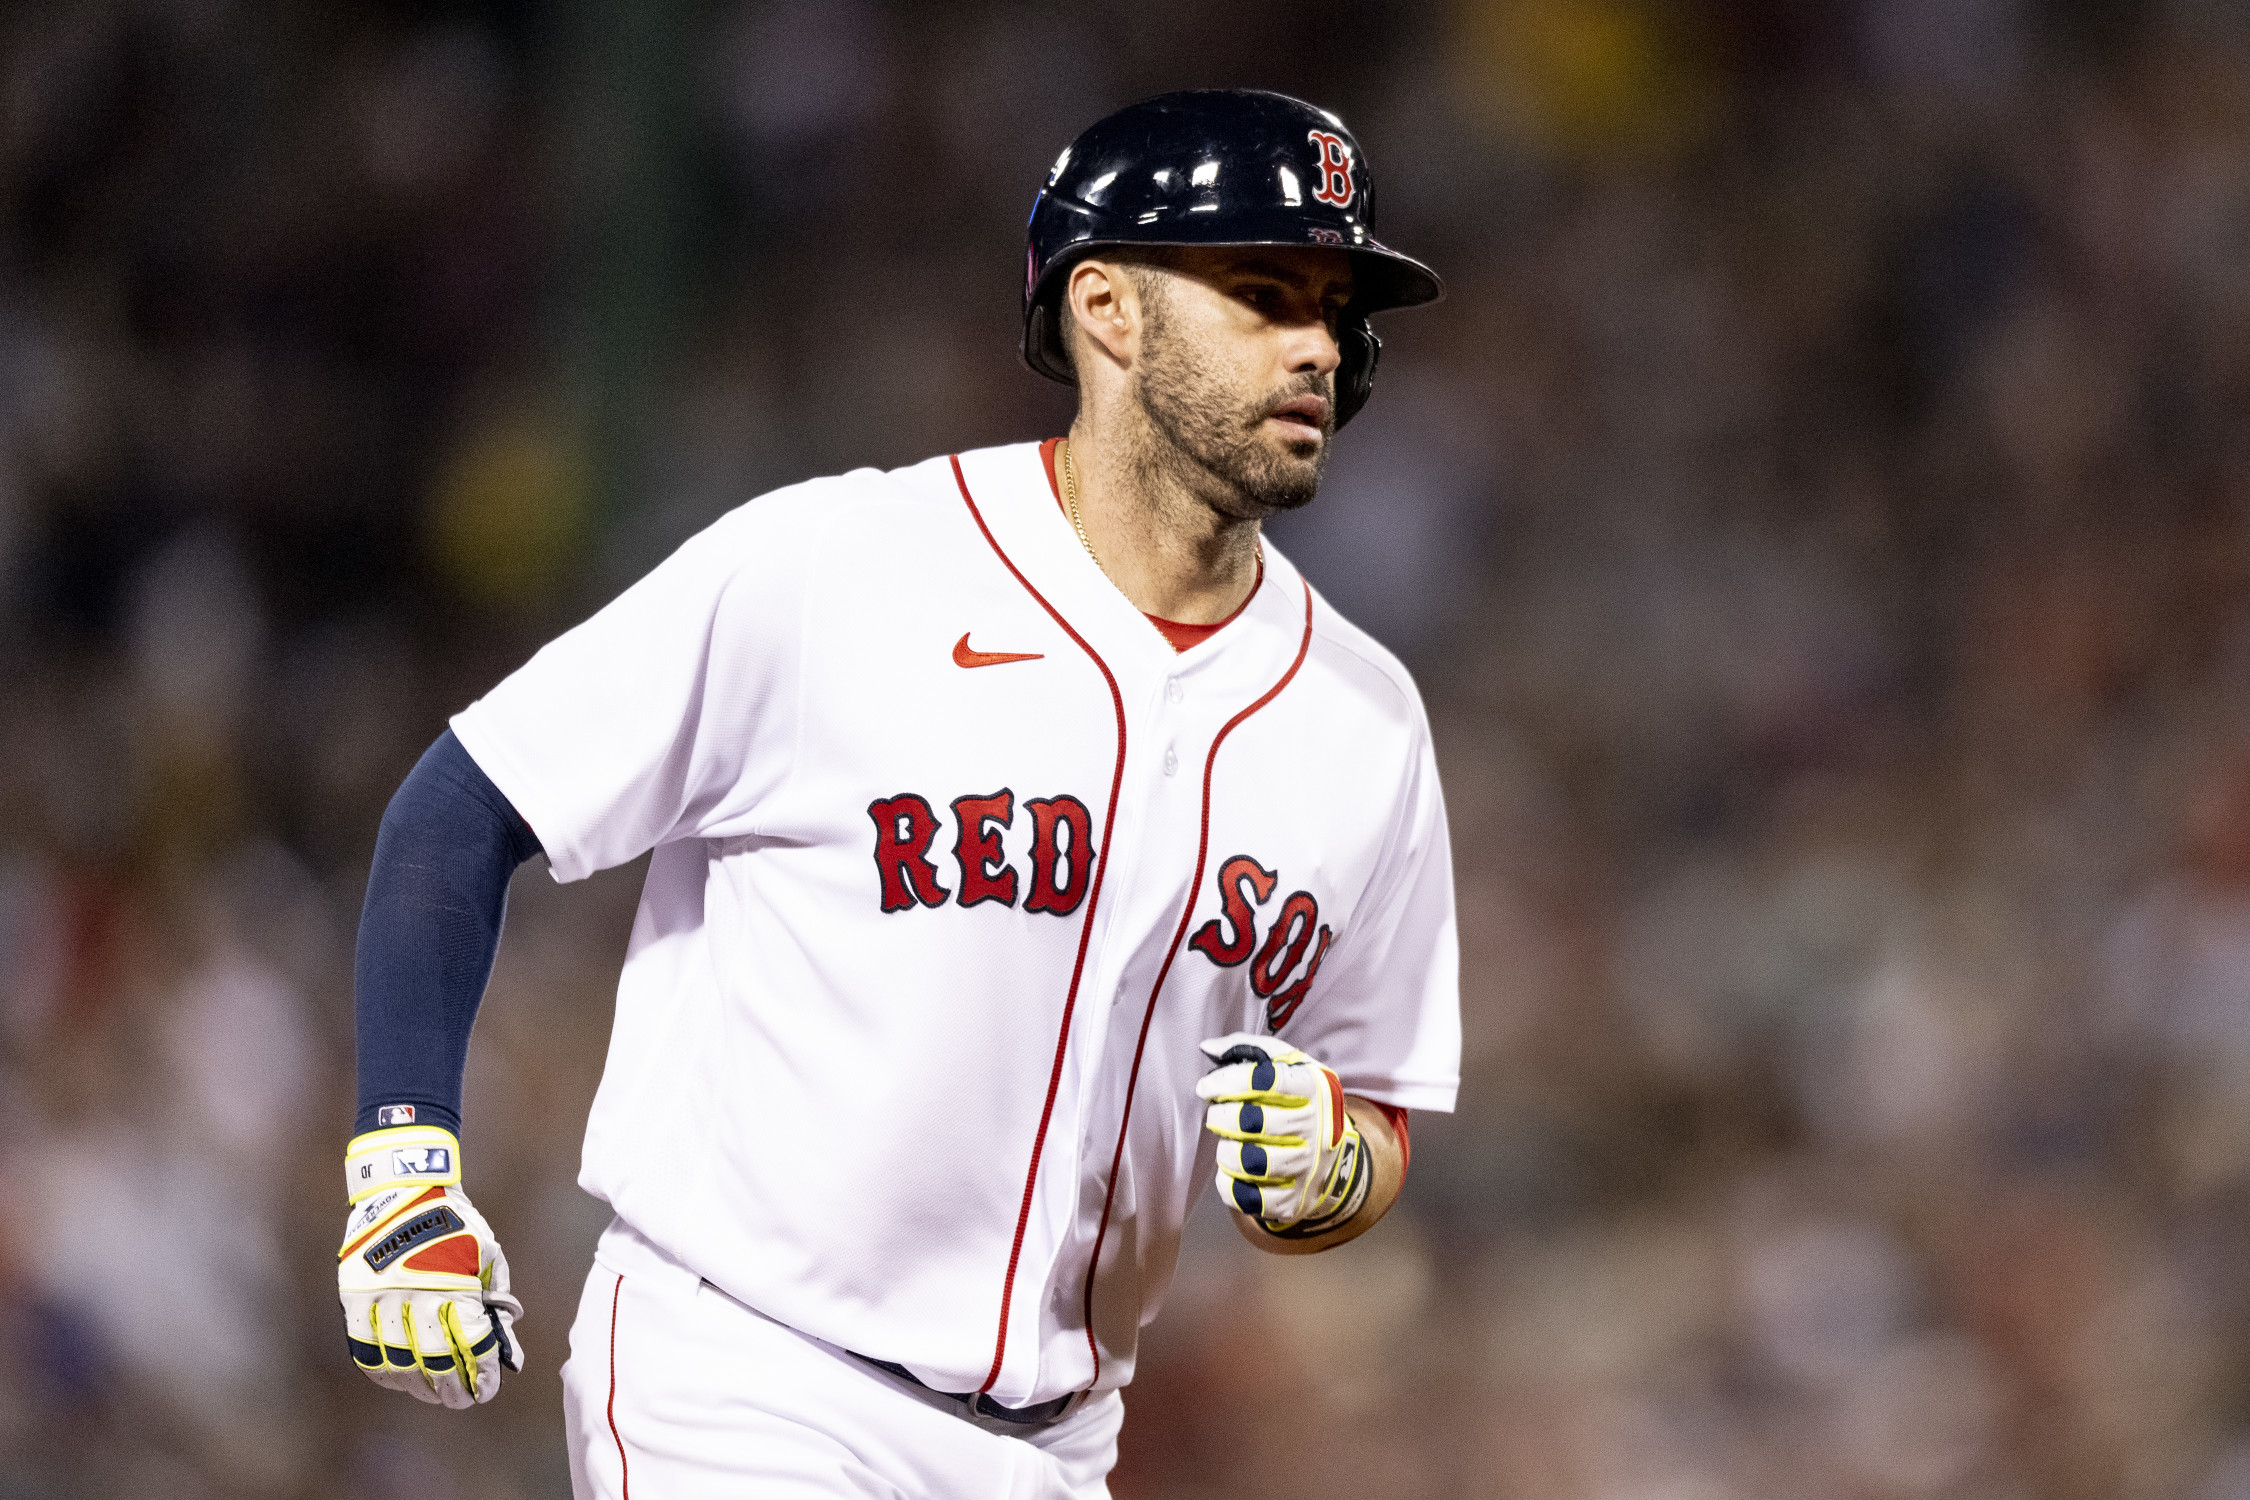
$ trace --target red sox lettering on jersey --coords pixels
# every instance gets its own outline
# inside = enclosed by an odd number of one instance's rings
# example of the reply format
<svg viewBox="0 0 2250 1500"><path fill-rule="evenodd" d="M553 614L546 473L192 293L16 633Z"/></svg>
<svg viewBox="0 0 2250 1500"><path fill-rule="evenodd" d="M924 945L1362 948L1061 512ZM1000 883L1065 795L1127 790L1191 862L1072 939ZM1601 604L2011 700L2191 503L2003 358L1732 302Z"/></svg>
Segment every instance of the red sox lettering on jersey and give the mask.
<svg viewBox="0 0 2250 1500"><path fill-rule="evenodd" d="M874 800L867 809L875 829L873 853L883 912L944 907L949 895L960 908L991 901L1015 906L1019 872L1003 856L999 835L1013 825L1014 792L1005 788L991 795L953 798L952 889L940 883L945 876L930 854L942 828L929 800L911 792ZM1188 944L1222 969L1250 962L1248 984L1264 1002L1267 1029L1279 1032L1308 996L1335 933L1321 921L1318 901L1310 891L1296 890L1278 906L1262 944L1258 940L1258 914L1276 891L1278 876L1250 855L1224 860L1214 881L1223 910L1198 929ZM1024 909L1067 918L1086 895L1092 862L1091 816L1084 802L1068 795L1027 801L1034 825Z"/></svg>
<svg viewBox="0 0 2250 1500"><path fill-rule="evenodd" d="M1190 944L1216 965L1230 968L1250 960L1249 981L1252 991L1265 1001L1266 1028L1279 1033L1309 994L1335 933L1320 921L1319 903L1309 891L1296 890L1280 905L1263 943L1258 945L1253 904L1263 907L1278 887L1278 877L1250 855L1238 855L1222 863L1216 880L1224 911L1197 931ZM1296 983L1283 987L1311 947L1310 957Z"/></svg>
<svg viewBox="0 0 2250 1500"><path fill-rule="evenodd" d="M893 912L945 905L949 892L928 852L940 829L929 801L914 793L903 793L871 802L867 810L875 826L874 858L879 880L881 911ZM1022 909L1065 918L1075 911L1088 892L1093 855L1090 812L1080 799L1067 795L1031 799L1024 804L1035 829L1029 856L1030 876ZM951 803L957 834L953 844L955 901L964 908L990 901L1016 906L1019 874L1001 852L1000 833L1014 826L1014 792L1004 787L993 795L957 797Z"/></svg>

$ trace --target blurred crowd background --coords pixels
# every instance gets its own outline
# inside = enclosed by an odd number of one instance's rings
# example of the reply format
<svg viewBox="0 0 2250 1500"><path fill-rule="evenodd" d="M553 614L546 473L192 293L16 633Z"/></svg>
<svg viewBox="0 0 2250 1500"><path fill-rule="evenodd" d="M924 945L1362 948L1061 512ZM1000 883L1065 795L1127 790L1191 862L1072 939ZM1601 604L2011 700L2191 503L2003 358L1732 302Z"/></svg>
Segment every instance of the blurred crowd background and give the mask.
<svg viewBox="0 0 2250 1500"><path fill-rule="evenodd" d="M1060 145L1107 109L1172 86L1271 85L1338 108L1367 144L1382 233L1446 274L1449 301L1389 319L1377 397L1340 443L1321 501L1274 532L1321 586L1416 668L1436 723L1460 870L1467 1058L1459 1115L1416 1117L1413 1179L1384 1230L1335 1255L1281 1262L1241 1248L1206 1205L1128 1401L1119 1500L1257 1495L1619 1500L2250 1498L2250 23L2237 0L1582 0L1010 3L55 0L0 9L0 1500L565 1496L556 1370L601 1210L572 1184L639 871L561 889L527 869L472 1054L465 1126L477 1199L501 1231L525 1298L531 1371L469 1416L377 1392L345 1363L331 1288L350 1088L350 953L367 860L387 796L448 715L728 506L798 477L1062 431L1069 399L1016 362L1022 216Z"/></svg>

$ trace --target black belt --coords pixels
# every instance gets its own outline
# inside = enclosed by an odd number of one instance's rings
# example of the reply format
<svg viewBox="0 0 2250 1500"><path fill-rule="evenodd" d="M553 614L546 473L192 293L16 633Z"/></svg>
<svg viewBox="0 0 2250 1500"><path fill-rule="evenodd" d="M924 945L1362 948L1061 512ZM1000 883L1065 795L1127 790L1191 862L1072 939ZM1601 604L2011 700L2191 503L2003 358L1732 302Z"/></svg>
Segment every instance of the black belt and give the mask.
<svg viewBox="0 0 2250 1500"><path fill-rule="evenodd" d="M1015 1425L1030 1427L1047 1425L1063 1416L1079 1393L1073 1392L1032 1406L1019 1408L1006 1406L983 1393L959 1393L939 1391L920 1380L902 1365L846 1350L854 1358L932 1393L960 1403L971 1413Z"/></svg>

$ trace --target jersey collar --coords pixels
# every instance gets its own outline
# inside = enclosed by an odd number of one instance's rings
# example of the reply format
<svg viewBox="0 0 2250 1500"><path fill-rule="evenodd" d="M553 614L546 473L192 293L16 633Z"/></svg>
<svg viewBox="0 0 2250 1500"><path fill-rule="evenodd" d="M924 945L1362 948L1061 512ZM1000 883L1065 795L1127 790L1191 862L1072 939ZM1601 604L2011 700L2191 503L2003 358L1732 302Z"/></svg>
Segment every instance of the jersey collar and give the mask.
<svg viewBox="0 0 2250 1500"><path fill-rule="evenodd" d="M1178 653L1094 562L1053 500L1038 442L958 454L962 479L993 540L1025 578L1115 670L1171 676L1256 677L1278 657L1285 664L1300 644L1304 616L1303 579L1268 541L1263 578L1235 619L1205 642Z"/></svg>

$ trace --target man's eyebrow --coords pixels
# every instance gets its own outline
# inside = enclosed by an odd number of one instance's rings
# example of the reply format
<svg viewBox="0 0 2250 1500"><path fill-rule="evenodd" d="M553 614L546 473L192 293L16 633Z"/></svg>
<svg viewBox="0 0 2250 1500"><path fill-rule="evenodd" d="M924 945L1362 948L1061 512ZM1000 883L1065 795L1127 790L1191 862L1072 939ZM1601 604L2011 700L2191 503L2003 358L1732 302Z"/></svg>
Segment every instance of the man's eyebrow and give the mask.
<svg viewBox="0 0 2250 1500"><path fill-rule="evenodd" d="M1313 278L1307 273L1293 271L1277 261L1254 258L1233 263L1229 269L1236 275L1261 276L1280 281L1294 288L1301 288L1310 284ZM1333 288L1348 291L1353 283L1348 273L1340 277L1330 279L1328 285Z"/></svg>

